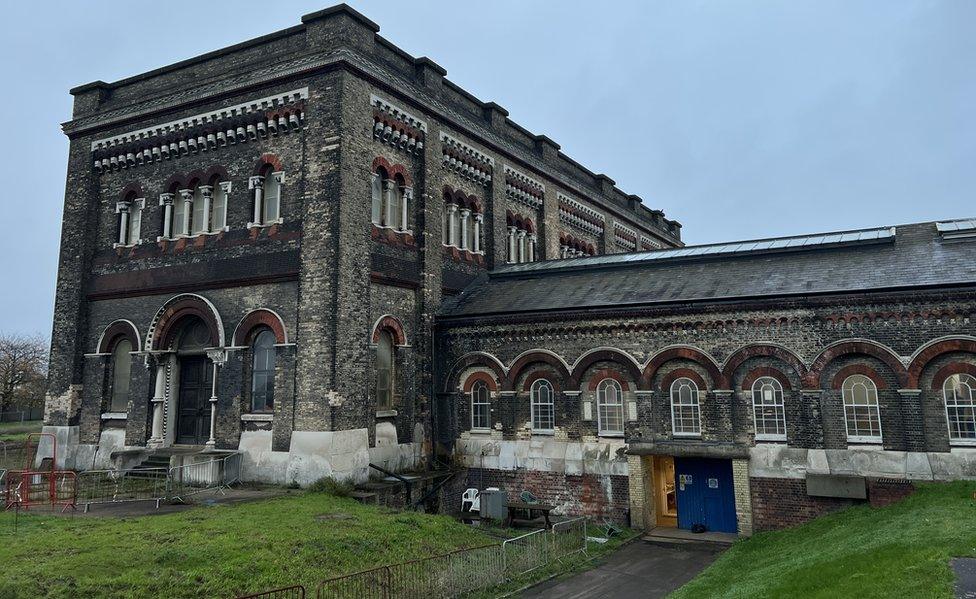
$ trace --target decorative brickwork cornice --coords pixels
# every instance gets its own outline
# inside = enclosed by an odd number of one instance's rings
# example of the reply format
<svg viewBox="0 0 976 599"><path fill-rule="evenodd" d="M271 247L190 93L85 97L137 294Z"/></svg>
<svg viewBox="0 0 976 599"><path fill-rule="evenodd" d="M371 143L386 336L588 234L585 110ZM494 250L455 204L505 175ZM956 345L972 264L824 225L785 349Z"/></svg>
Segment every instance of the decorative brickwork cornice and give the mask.
<svg viewBox="0 0 976 599"><path fill-rule="evenodd" d="M440 136L442 153L442 159L444 166L465 178L484 186L490 185L494 168L494 159L473 147L442 131Z"/></svg>
<svg viewBox="0 0 976 599"><path fill-rule="evenodd" d="M545 190L544 184L532 178L520 171L506 164L504 168L506 187L506 195L509 199L523 204L536 211L542 207Z"/></svg>
<svg viewBox="0 0 976 599"><path fill-rule="evenodd" d="M370 100L373 110L374 125L373 130L373 137L379 141L410 154L419 154L423 152L427 127L426 123L402 109L375 95L371 95Z"/></svg>
<svg viewBox="0 0 976 599"><path fill-rule="evenodd" d="M145 128L93 141L91 145L94 169L98 172L127 169L143 165L221 149L231 145L250 142L300 129L304 122L304 104L308 96L308 87L239 104L238 104Z"/></svg>
<svg viewBox="0 0 976 599"><path fill-rule="evenodd" d="M580 230L586 233L598 236L602 236L604 232L605 217L599 212L561 192L557 192L557 198L559 206L559 216L562 223Z"/></svg>

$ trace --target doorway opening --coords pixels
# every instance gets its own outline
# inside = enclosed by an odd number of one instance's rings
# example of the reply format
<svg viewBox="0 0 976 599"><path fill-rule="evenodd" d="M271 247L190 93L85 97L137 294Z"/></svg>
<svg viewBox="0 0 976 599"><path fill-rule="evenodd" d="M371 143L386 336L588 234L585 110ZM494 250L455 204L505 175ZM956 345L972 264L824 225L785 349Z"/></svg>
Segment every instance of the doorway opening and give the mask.
<svg viewBox="0 0 976 599"><path fill-rule="evenodd" d="M656 516L656 526L677 528L677 499L675 481L674 459L670 456L653 456L654 485Z"/></svg>

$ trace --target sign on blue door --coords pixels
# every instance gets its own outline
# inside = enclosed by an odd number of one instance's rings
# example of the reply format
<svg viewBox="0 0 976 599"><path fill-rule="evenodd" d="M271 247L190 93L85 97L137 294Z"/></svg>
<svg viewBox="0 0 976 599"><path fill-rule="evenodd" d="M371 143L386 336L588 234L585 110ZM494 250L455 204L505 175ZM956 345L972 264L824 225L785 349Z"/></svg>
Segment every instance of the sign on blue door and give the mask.
<svg viewBox="0 0 976 599"><path fill-rule="evenodd" d="M677 494L678 528L691 529L697 524L701 524L709 531L733 533L737 532L731 461L727 460L696 458L675 458L675 470Z"/></svg>

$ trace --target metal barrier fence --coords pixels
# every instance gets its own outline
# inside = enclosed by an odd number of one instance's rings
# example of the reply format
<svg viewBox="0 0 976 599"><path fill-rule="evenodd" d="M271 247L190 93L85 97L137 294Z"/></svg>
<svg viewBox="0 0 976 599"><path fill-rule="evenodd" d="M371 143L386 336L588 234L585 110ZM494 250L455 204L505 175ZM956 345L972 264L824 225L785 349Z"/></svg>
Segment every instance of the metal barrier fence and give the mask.
<svg viewBox="0 0 976 599"><path fill-rule="evenodd" d="M586 518L576 518L555 524L551 530L538 530L495 544L460 550L445 554L381 567L325 580L316 587L316 598L324 599L447 599L490 588L574 554L586 552Z"/></svg>
<svg viewBox="0 0 976 599"><path fill-rule="evenodd" d="M305 599L306 589L300 585L293 586L272 590L261 593L240 597L237 599Z"/></svg>
<svg viewBox="0 0 976 599"><path fill-rule="evenodd" d="M28 509L34 505L49 505L53 507L60 506L64 509L75 508L76 474L71 471L49 470L42 471L30 470L7 471L5 478L3 490L4 509L16 508L21 509Z"/></svg>
<svg viewBox="0 0 976 599"><path fill-rule="evenodd" d="M224 457L204 462L192 463L170 468L168 472L168 481L167 496L172 500L180 500L193 494L211 489L222 490L237 482L241 482L242 464L242 454L234 453Z"/></svg>
<svg viewBox="0 0 976 599"><path fill-rule="evenodd" d="M94 470L79 472L77 478L77 504L84 506L84 511L88 511L90 506L94 504L139 501L155 501L157 509L161 501L167 497L168 472L166 468L148 468L144 469L116 470Z"/></svg>

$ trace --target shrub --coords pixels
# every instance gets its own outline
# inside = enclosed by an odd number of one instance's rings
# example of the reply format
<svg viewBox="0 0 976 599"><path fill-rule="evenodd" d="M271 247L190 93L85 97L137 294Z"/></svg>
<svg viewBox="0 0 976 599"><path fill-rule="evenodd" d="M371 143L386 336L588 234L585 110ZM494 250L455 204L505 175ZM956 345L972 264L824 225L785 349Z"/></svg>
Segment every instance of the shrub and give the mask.
<svg viewBox="0 0 976 599"><path fill-rule="evenodd" d="M316 493L323 493L338 497L348 497L354 491L355 487L353 483L345 480L339 480L333 477L329 476L318 480L308 487L308 491Z"/></svg>

